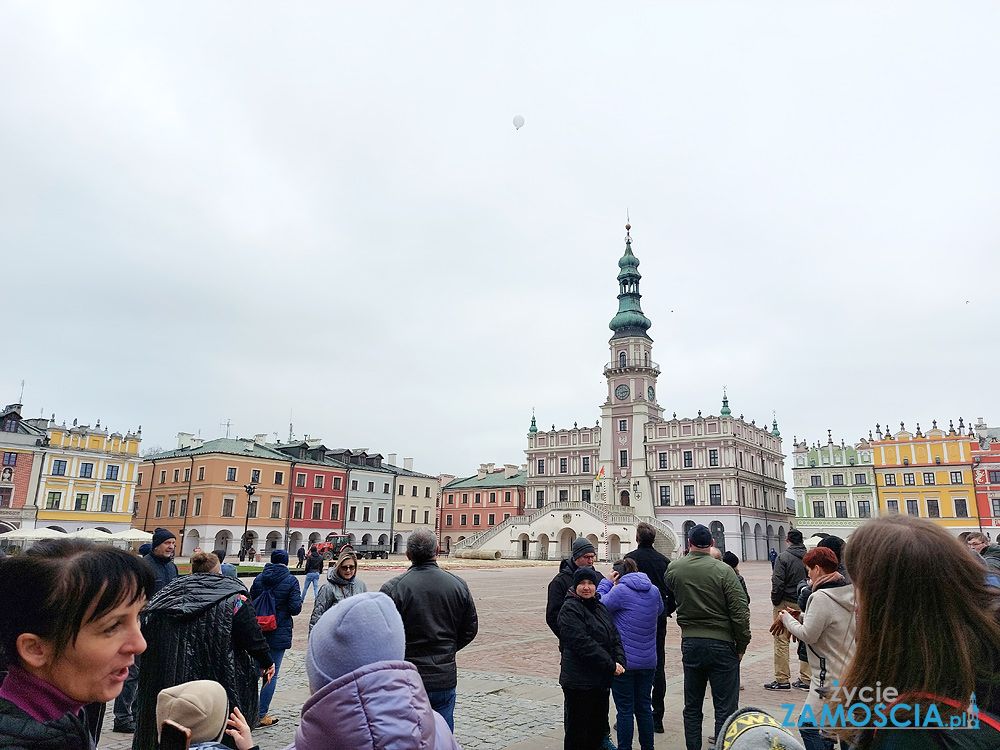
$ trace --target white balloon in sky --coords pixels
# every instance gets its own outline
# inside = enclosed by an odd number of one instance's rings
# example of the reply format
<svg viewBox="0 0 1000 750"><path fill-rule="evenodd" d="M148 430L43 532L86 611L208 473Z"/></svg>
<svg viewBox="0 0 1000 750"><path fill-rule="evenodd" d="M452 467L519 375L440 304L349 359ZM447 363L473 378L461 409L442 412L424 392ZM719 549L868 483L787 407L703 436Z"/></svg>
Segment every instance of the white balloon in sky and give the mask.
<svg viewBox="0 0 1000 750"><path fill-rule="evenodd" d="M519 115L515 115L513 119L513 124L516 130L518 130L524 126L525 122L523 116Z"/></svg>

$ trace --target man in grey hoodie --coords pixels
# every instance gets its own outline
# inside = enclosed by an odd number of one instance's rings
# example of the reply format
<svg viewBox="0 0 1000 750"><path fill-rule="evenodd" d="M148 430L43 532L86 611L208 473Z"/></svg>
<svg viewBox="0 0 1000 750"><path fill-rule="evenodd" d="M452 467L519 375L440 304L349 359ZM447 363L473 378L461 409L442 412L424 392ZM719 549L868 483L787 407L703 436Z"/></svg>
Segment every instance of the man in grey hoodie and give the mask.
<svg viewBox="0 0 1000 750"><path fill-rule="evenodd" d="M801 531L792 528L788 533L786 540L788 547L776 559L772 575L771 599L773 607L773 617L777 618L787 607L797 609L798 585L807 575L806 567L802 561L806 552ZM790 683L789 652L789 641L787 632L774 634L774 667L775 681L763 685L766 690L789 690L793 687L803 690L809 690L811 671L808 662L799 661L799 679Z"/></svg>

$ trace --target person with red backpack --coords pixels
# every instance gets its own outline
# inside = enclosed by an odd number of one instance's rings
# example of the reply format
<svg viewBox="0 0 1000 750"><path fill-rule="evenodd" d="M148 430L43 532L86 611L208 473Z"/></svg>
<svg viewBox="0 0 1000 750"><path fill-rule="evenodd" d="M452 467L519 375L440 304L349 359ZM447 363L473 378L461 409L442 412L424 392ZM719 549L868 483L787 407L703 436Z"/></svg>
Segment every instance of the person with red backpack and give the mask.
<svg viewBox="0 0 1000 750"><path fill-rule="evenodd" d="M261 688L259 704L259 721L261 726L270 726L278 721L268 713L284 653L292 645L293 617L302 611L302 599L298 581L287 568L289 559L287 550L276 549L271 552L271 562L265 565L264 571L256 577L250 589L250 596L266 639L275 670L273 678Z"/></svg>

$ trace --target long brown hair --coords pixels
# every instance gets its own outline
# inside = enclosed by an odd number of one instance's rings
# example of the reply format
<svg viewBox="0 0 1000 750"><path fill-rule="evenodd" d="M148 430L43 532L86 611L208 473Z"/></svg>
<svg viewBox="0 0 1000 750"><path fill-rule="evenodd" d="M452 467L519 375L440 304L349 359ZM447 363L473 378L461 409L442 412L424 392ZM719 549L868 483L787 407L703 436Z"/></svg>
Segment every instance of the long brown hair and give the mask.
<svg viewBox="0 0 1000 750"><path fill-rule="evenodd" d="M901 696L912 693L949 698L965 706L973 692L986 686L988 694L976 694L980 707L997 700L997 679L994 675L1000 655L1000 601L985 581L985 570L955 536L933 522L909 516L893 515L866 522L852 534L846 548L844 561L856 591L857 611L856 652L842 680L841 703L848 703L843 693L857 687L895 687ZM856 737L857 748L866 748L871 741L871 729ZM937 704L942 716L956 713L956 709ZM932 703L925 697L904 702ZM840 733L847 738L857 730L844 731Z"/></svg>
<svg viewBox="0 0 1000 750"><path fill-rule="evenodd" d="M339 556L335 565L334 569L337 575L341 577L340 567L346 560L351 559L354 561L356 566L355 571L355 577L359 571L357 566L358 564L358 558L356 553L351 549L344 549Z"/></svg>

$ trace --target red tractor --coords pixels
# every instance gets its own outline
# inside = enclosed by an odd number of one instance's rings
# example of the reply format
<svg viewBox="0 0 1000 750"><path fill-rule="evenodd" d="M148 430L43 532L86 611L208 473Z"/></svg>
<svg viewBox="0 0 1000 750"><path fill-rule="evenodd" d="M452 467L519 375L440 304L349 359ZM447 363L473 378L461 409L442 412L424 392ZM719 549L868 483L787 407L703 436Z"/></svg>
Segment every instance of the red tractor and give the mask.
<svg viewBox="0 0 1000 750"><path fill-rule="evenodd" d="M336 560L344 549L353 549L349 536L330 533L326 538L325 542L319 543L315 545L318 550L326 561Z"/></svg>

